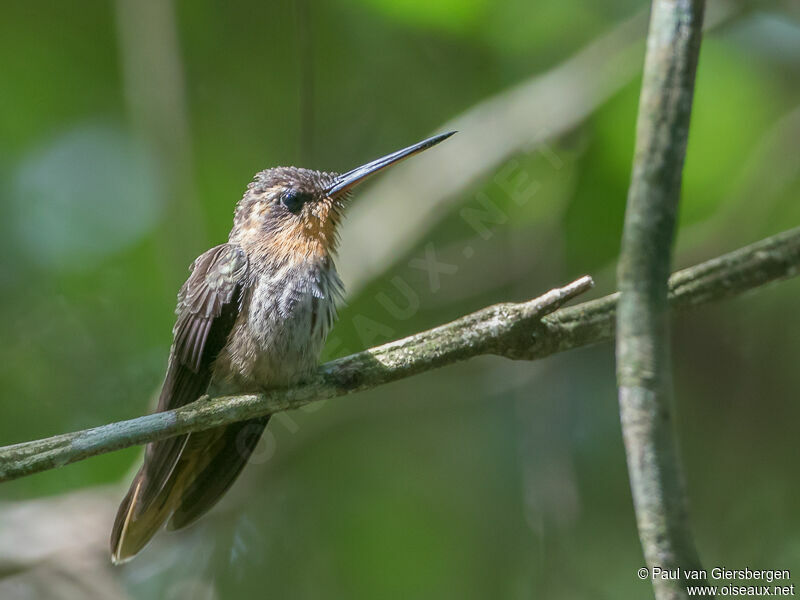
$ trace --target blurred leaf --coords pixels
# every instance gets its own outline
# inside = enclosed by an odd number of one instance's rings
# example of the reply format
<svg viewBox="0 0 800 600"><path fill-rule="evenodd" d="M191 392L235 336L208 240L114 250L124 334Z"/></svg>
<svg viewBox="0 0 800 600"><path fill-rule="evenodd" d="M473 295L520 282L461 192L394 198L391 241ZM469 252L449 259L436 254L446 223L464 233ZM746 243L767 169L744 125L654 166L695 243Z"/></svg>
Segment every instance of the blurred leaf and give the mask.
<svg viewBox="0 0 800 600"><path fill-rule="evenodd" d="M362 3L382 13L390 18L416 26L456 32L468 30L478 23L485 10L490 4L488 0L442 0L435 2L427 0L361 0Z"/></svg>
<svg viewBox="0 0 800 600"><path fill-rule="evenodd" d="M597 3L590 0L562 0L558 2L532 2L525 0L513 0L495 4L487 16L486 25L481 32L484 38L493 46L510 53L545 54L552 60L554 51L560 54L568 52L577 45L596 34L609 19L608 10L606 6L601 9Z"/></svg>
<svg viewBox="0 0 800 600"><path fill-rule="evenodd" d="M62 134L23 158L17 172L12 197L15 225L21 248L39 264L53 269L82 270L93 266L107 255L133 244L149 232L157 222L161 207L161 199L155 167L141 147L121 131L111 127L87 124Z"/></svg>
<svg viewBox="0 0 800 600"><path fill-rule="evenodd" d="M720 204L731 197L738 182L736 176L743 167L752 149L768 126L780 113L774 75L764 71L753 58L741 54L732 44L711 38L705 40L701 53L684 175L680 218L682 226L711 217ZM593 115L587 147L580 168L575 194L566 215L567 253L571 264L591 269L604 265L617 256L633 155L640 78Z"/></svg>
<svg viewBox="0 0 800 600"><path fill-rule="evenodd" d="M772 121L776 119L780 112L775 81L751 55L745 54L731 44L711 39L705 41L701 52L683 182L683 193L681 209L681 226L710 217L722 201L731 196L738 182L736 175L743 167L751 151Z"/></svg>

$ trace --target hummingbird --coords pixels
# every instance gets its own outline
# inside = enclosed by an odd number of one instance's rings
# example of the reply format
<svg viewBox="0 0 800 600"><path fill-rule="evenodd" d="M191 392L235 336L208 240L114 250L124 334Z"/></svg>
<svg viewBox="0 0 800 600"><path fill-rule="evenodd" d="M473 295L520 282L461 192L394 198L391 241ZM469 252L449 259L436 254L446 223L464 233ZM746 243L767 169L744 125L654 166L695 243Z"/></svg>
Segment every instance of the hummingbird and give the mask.
<svg viewBox="0 0 800 600"><path fill-rule="evenodd" d="M172 410L207 396L258 393L268 389L293 385L310 375L317 366L323 345L336 317L336 306L345 294L333 260L338 242L337 231L353 188L373 174L440 143L456 132L437 135L341 174L293 167L277 167L258 172L235 208L233 226L226 243L211 248L193 261L189 276L178 293L175 323L166 376L159 396L157 411ZM143 462L117 512L110 539L112 563L121 564L133 558L165 524L171 530L185 528L211 509L235 481L255 448L269 420L268 415L200 432L194 432L147 444Z"/></svg>

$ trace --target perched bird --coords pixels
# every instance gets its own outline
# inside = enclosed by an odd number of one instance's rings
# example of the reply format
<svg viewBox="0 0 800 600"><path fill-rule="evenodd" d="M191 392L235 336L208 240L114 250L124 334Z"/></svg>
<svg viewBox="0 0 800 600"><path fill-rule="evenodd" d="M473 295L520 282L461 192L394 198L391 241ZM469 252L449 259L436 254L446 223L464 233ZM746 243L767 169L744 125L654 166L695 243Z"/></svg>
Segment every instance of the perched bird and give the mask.
<svg viewBox="0 0 800 600"><path fill-rule="evenodd" d="M336 316L336 303L344 292L332 258L337 246L337 229L352 188L372 174L431 147L455 133L450 132L430 138L342 174L279 166L258 173L237 205L229 241L205 252L193 262L190 276L179 291L173 344L157 410L162 411L186 405L206 394L213 396L257 392L298 382L315 370L327 335ZM269 419L269 415L206 431L191 433L148 444L143 463L120 506L111 535L111 554L114 564L124 563L138 553L166 522L171 530L185 527L207 512L235 481L258 442Z"/></svg>

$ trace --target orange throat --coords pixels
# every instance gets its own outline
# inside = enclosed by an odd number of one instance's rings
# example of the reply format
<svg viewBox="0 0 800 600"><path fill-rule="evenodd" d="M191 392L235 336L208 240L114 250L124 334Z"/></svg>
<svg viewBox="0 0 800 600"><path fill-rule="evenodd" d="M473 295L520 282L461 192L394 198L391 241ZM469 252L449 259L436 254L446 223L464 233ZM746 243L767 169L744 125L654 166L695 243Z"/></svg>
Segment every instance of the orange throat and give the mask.
<svg viewBox="0 0 800 600"><path fill-rule="evenodd" d="M340 217L338 208L333 201L320 201L309 207L296 217L282 221L265 233L259 226L257 219L251 220L242 232L241 243L250 252L273 259L284 258L290 262L313 260L319 260L334 253L338 244L337 227Z"/></svg>

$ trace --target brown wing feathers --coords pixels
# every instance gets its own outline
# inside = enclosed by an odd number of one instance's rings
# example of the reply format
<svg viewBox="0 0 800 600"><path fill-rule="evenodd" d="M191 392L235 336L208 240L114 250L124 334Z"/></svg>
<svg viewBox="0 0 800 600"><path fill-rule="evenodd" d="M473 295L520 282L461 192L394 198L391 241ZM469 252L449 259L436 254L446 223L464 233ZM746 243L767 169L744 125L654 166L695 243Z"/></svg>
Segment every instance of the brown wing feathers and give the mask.
<svg viewBox="0 0 800 600"><path fill-rule="evenodd" d="M247 257L237 245L223 244L204 253L193 264L191 274L179 293L173 346L167 372L157 407L158 411L173 409L194 401L206 392L210 379L213 362L225 343L238 314L247 273ZM184 490L191 482L186 481L192 469L175 467L191 463L199 457L182 457L189 435L177 437L150 444L146 448L144 465L137 474L119 509L111 537L112 561L122 562L136 554L158 530L176 507Z"/></svg>

